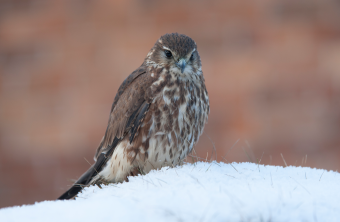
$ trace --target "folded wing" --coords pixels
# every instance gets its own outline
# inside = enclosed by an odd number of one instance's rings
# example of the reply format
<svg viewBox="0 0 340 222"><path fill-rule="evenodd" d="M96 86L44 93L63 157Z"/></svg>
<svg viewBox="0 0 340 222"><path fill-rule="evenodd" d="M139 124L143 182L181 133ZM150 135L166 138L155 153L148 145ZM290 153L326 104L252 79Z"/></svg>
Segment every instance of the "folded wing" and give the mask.
<svg viewBox="0 0 340 222"><path fill-rule="evenodd" d="M145 93L154 80L147 72L145 66L142 66L136 70L126 78L120 87L116 95L112 106L107 128L104 136L97 150L94 158L96 162L83 174L71 188L57 199L70 199L77 195L77 193L81 191L83 187L89 184L92 180L102 169L110 158L115 148L124 137L128 134L130 142L133 140L134 136L138 130L142 120L149 109L149 105L145 98Z"/></svg>

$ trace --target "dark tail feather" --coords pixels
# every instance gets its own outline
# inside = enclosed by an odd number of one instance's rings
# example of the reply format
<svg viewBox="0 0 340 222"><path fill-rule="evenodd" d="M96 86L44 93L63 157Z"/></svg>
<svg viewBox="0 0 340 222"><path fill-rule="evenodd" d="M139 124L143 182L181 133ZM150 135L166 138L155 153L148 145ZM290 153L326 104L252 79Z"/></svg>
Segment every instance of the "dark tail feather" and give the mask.
<svg viewBox="0 0 340 222"><path fill-rule="evenodd" d="M72 187L58 198L58 200L65 200L70 199L77 195L83 188L85 186L89 183L95 174L95 171L94 166L91 166L75 183Z"/></svg>
<svg viewBox="0 0 340 222"><path fill-rule="evenodd" d="M82 190L84 186L88 185L91 181L102 169L102 168L106 163L109 158L110 158L112 154L114 149L117 145L120 140L116 138L115 138L113 142L106 153L102 153L98 156L97 160L94 165L91 166L75 183L71 188L58 198L58 200L61 200L70 199L74 197Z"/></svg>

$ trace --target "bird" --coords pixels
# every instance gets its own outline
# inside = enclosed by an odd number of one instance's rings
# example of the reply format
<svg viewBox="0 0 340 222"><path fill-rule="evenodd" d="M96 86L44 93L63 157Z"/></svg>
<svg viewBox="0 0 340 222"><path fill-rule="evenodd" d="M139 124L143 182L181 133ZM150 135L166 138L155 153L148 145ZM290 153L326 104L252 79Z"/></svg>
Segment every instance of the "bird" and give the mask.
<svg viewBox="0 0 340 222"><path fill-rule="evenodd" d="M175 167L181 163L193 149L203 131L204 127L207 122L210 110L208 93L206 88L201 65L201 61L195 41L186 35L177 33L169 33L161 36L150 50L141 66L131 73L121 84L113 101L106 130L94 157L94 164L63 194L57 199L61 200L74 199L83 188L90 185L98 185L128 181L128 177L147 173L154 169L159 169L165 166Z"/></svg>

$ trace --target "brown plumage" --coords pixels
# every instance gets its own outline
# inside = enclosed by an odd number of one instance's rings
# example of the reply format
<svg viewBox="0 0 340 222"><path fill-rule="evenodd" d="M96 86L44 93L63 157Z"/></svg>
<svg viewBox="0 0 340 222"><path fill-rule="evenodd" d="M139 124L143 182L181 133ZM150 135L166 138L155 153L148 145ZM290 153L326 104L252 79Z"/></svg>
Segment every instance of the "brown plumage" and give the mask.
<svg viewBox="0 0 340 222"><path fill-rule="evenodd" d="M86 185L105 183L115 183L127 180L127 176L136 175L140 173L147 173L153 169L159 169L164 166L176 166L190 153L202 132L208 117L209 109L209 100L201 67L201 63L196 44L190 37L176 33L161 36L149 53L140 67L127 77L120 87L113 102L106 132L95 154L95 163L88 171L84 173L74 185L58 199L71 199Z"/></svg>

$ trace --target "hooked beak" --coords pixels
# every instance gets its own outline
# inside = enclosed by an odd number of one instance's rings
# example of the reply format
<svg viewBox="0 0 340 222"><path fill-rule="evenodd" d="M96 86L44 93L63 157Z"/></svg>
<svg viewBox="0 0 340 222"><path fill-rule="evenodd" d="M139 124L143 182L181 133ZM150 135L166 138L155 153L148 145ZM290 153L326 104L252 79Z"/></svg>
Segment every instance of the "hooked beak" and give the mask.
<svg viewBox="0 0 340 222"><path fill-rule="evenodd" d="M178 63L177 62L177 66L181 69L181 73L183 73L184 69L185 69L186 63L185 59L180 59Z"/></svg>

